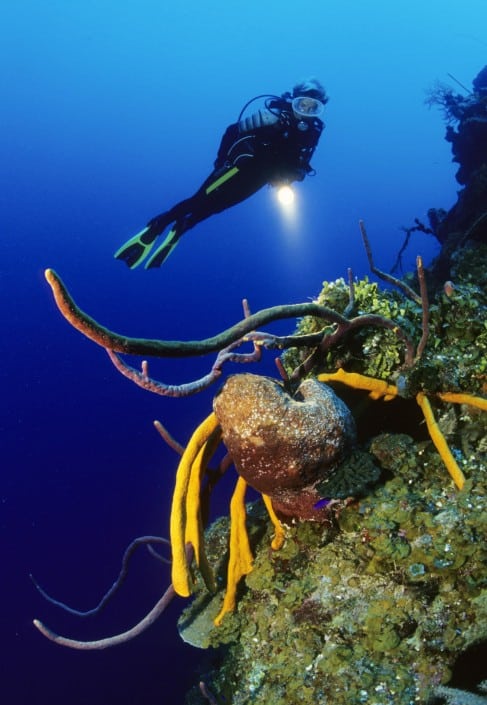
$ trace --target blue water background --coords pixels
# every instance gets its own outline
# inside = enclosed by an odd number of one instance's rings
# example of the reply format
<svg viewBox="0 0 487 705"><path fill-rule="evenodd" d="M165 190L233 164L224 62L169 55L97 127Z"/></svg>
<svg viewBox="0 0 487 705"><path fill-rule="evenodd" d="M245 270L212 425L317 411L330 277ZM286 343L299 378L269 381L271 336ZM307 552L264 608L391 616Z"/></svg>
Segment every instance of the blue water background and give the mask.
<svg viewBox="0 0 487 705"><path fill-rule="evenodd" d="M1 539L2 543L0 701L12 705L158 705L181 702L186 687L197 680L193 663L202 654L180 643L175 624L182 599L152 629L132 643L110 651L86 653L65 650L45 640L31 625L35 616L69 637L96 638L129 628L154 604L168 581L167 570L141 550L123 590L100 617L83 623L45 603L28 578L30 571L55 596L83 609L94 605L116 576L124 548L136 536L149 533L167 535L169 507L177 458L152 429L152 419L159 418L182 443L210 409L215 388L190 399L164 399L142 391L117 374L103 351L69 327L56 309L42 271L49 266L59 271L80 305L102 323L126 335L193 340L211 335L242 318L241 299L247 297L253 310L282 303L306 301L318 293L322 280L344 276L349 266L359 278L369 271L356 223L365 219L378 265L388 270L402 241L401 226L409 226L432 206L448 208L455 202L457 186L441 115L424 104L425 90L438 78L455 87L447 71L467 85L485 63L487 14L486 0L395 2L350 0L240 3L103 0L3 0L0 10L1 379ZM113 258L114 251L152 216L192 193L209 173L222 133L248 99L259 93L285 91L310 74L321 78L330 96L325 131L313 161L317 174L297 187L297 219L286 222L270 188L189 232L161 270L130 270ZM201 375L212 363L208 360L154 362L150 371L167 382L178 383ZM404 263L410 269L418 252L429 261L438 249L431 237L415 233ZM257 371L274 374L273 354L267 353ZM217 498L216 512L227 513L223 498ZM292 330L294 321L279 329Z"/></svg>

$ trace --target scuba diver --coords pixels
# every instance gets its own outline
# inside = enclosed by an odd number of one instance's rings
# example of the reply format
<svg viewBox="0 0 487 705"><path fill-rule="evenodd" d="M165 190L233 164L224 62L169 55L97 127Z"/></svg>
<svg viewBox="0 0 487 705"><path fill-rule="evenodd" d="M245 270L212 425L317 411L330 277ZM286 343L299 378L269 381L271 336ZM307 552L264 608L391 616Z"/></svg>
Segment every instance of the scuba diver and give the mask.
<svg viewBox="0 0 487 705"><path fill-rule="evenodd" d="M230 125L226 130L220 144L213 171L194 195L178 203L169 210L151 219L146 227L125 243L115 254L115 258L125 261L130 268L135 268L150 255L145 264L145 269L159 267L174 249L182 235L201 221L246 199L268 184L279 186L304 179L306 175L314 173L310 161L319 140L324 124L321 118L328 98L322 85L315 79L309 79L294 86L292 93L286 93L281 96L261 95L250 100L243 108L236 123ZM265 107L247 117L243 117L248 106L256 99L266 98ZM170 230L162 243L150 254L157 239L170 226Z"/></svg>

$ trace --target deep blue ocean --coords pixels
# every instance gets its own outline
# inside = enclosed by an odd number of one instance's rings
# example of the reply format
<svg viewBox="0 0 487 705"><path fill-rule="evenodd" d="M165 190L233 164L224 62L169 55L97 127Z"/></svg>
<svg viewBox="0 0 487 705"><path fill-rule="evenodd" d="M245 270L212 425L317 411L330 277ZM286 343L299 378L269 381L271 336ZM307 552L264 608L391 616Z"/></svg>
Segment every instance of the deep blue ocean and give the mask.
<svg viewBox="0 0 487 705"><path fill-rule="evenodd" d="M106 326L126 335L168 339L197 339L212 335L242 318L241 299L247 296L252 311L277 304L307 301L318 293L323 280L346 276L347 266L360 278L369 272L357 222L365 220L378 266L389 270L404 237L401 228L425 217L429 207L452 207L458 188L441 113L425 105L425 91L438 79L462 91L448 74L467 86L486 62L487 5L484 0L453 1L317 0L253 2L134 0L3 0L0 7L0 149L1 465L0 524L2 540L0 702L15 705L179 705L187 688L198 681L197 662L203 653L181 643L175 623L184 601L180 598L150 630L126 646L88 653L66 650L44 639L31 624L35 616L66 636L94 639L128 629L152 607L168 583L168 570L140 549L123 588L99 617L81 621L48 604L34 588L29 572L55 597L83 610L93 606L117 576L123 551L134 537L146 534L167 535L170 503L177 458L154 431L152 419L160 419L182 444L210 410L216 387L186 399L167 399L144 392L116 372L103 350L72 329L57 311L43 273L50 266L61 275L81 307ZM283 93L309 74L321 79L330 97L324 120L326 127L312 162L317 174L297 186L296 218L291 222L283 216L271 187L186 233L162 269L131 271L112 254L153 216L193 193L210 172L222 134L249 98L262 93ZM208 359L154 362L150 371L168 383L194 379L212 366L212 355ZM418 252L429 262L438 249L431 236L415 233L404 261L409 270ZM269 351L255 371L275 375L274 356ZM215 501L214 514L227 513L225 487ZM293 331L294 320L279 329Z"/></svg>

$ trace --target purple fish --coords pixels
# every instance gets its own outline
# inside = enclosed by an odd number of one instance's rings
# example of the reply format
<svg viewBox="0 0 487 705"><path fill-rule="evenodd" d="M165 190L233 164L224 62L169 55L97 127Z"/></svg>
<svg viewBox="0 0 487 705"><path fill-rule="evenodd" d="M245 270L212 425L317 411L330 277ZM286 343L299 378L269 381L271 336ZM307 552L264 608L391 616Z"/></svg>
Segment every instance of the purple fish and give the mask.
<svg viewBox="0 0 487 705"><path fill-rule="evenodd" d="M319 510L324 508L328 506L331 501L331 498L321 498L313 505L313 509Z"/></svg>

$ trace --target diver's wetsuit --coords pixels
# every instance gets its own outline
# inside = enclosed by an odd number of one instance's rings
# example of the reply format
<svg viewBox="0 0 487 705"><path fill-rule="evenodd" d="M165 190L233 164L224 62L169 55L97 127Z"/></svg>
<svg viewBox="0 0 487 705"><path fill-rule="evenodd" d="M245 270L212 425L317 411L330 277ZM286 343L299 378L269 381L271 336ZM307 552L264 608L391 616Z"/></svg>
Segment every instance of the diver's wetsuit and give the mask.
<svg viewBox="0 0 487 705"><path fill-rule="evenodd" d="M139 256L138 245L146 246L153 242L169 225L174 224L164 242L147 262L146 268L157 267L168 257L183 234L201 221L246 199L267 184L289 183L302 180L311 172L310 161L323 129L323 122L317 117L301 120L294 116L291 103L284 98L274 100L268 104L265 114L267 121L261 119L263 110L244 121L230 125L223 136L214 165L214 170L194 195L178 203L169 210L151 219L144 230L139 235L138 243L129 241L115 256L126 261L129 267L136 266L145 255Z"/></svg>

